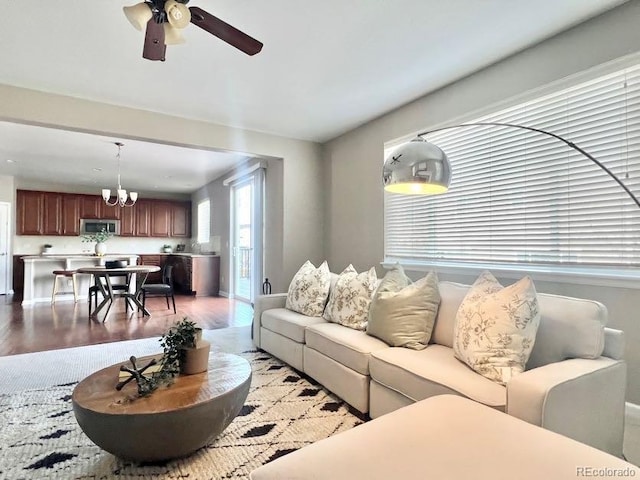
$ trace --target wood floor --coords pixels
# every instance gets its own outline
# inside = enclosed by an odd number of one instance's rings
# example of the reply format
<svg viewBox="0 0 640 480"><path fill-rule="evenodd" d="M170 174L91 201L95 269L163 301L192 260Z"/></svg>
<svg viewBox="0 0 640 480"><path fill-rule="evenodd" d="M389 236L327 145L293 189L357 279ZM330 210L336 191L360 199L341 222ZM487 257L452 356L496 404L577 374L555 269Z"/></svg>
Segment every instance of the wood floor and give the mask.
<svg viewBox="0 0 640 480"><path fill-rule="evenodd" d="M107 319L103 323L102 318L88 318L88 305L85 300L75 304L71 301L58 302L53 306L48 303L43 303L28 307L22 307L20 298L14 298L10 295L0 295L0 356L127 340L160 336L177 320L187 316L204 329L214 329L232 326L244 326L252 324L253 309L249 304L221 297L206 297L176 296L176 316L171 309L167 309L164 298L147 298L147 307L152 313L151 317L129 311L126 315L123 300L117 300L111 310Z"/></svg>

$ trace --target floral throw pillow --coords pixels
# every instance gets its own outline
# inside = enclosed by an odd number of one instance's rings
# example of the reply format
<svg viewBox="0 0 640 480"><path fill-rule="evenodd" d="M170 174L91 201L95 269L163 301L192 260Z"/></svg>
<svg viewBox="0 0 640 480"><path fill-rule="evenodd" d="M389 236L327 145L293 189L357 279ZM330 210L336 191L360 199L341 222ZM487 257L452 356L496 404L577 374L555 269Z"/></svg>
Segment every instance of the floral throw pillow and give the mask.
<svg viewBox="0 0 640 480"><path fill-rule="evenodd" d="M526 277L507 287L503 287L490 272L485 271L479 277L467 293L457 313L455 321L453 345L455 356L483 376L504 385L515 375L524 371L525 366L533 347L540 320L539 308L536 290L530 277Z"/></svg>
<svg viewBox="0 0 640 480"><path fill-rule="evenodd" d="M339 276L331 292L324 314L324 318L329 321L340 324L353 329L362 330L366 329L370 305L373 294L377 286L377 275L373 267L368 271L358 274L353 266L349 265Z"/></svg>
<svg viewBox="0 0 640 480"><path fill-rule="evenodd" d="M329 292L331 278L329 268L325 260L317 269L310 261L306 261L295 275L289 286L286 302L286 308L308 316L318 317L322 316Z"/></svg>

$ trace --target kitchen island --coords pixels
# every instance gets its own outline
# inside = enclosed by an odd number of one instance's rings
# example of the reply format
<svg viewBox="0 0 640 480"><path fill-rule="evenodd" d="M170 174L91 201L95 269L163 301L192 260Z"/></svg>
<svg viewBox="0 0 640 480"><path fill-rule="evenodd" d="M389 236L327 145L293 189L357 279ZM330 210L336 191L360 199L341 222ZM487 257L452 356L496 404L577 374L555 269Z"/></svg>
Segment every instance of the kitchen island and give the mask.
<svg viewBox="0 0 640 480"><path fill-rule="evenodd" d="M54 275L51 273L55 270L75 270L79 268L104 265L106 261L117 260L125 260L130 265L137 265L138 255L125 254L119 255L114 254L102 256L75 254L77 255L45 255L22 256L21 260L24 264L24 281L22 305L26 306L41 302L51 302L51 295L53 287ZM78 274L77 278L78 286L78 297L86 299L91 280L90 275ZM74 301L70 283L68 286L69 294L57 296L56 301L65 300Z"/></svg>

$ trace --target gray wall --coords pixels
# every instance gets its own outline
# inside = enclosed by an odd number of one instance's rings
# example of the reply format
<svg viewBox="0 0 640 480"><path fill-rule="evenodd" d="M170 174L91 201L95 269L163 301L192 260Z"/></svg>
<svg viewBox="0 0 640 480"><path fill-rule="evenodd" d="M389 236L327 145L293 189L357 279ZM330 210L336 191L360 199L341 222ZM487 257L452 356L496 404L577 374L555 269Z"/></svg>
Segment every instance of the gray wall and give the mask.
<svg viewBox="0 0 640 480"><path fill-rule="evenodd" d="M640 1L634 0L614 10L470 76L389 113L326 144L324 153L326 166L325 189L329 194L325 199L325 251L332 271L338 272L351 262L359 271L377 264L379 274L383 271L378 264L383 258L383 193L381 178L384 143L463 116L563 78L627 55L640 51ZM535 282L539 291L597 299L606 304L610 313L610 325L625 330L627 337L626 356L630 366L628 396L630 401L640 403L640 323L637 316L640 311L640 296L634 288L610 288L560 283ZM468 283L473 280L473 276L441 277Z"/></svg>
<svg viewBox="0 0 640 480"><path fill-rule="evenodd" d="M262 159L266 163L265 182L265 202L264 209L265 213L264 222L265 226L264 251L264 274L272 284L273 291L285 291L291 278L283 276L281 267L283 255L283 161L279 159ZM197 203L209 197L211 204L211 236L221 236L221 283L220 287L222 292L230 293L230 209L230 187L223 185L224 179L243 169L241 167L222 176L192 194L193 213L192 218L197 219ZM196 237L196 224L194 220L194 237ZM256 161L250 161L245 166L249 166ZM278 290L274 289L277 284Z"/></svg>
<svg viewBox="0 0 640 480"><path fill-rule="evenodd" d="M308 259L316 263L323 260L323 176L321 146L316 143L292 139L182 118L14 87L0 84L0 119L117 137L125 139L129 138L197 148L239 152L251 157L282 158L281 189L273 195L277 205L268 221L267 228L269 241L280 244L271 257L268 274L275 292L286 291L288 283L301 264Z"/></svg>

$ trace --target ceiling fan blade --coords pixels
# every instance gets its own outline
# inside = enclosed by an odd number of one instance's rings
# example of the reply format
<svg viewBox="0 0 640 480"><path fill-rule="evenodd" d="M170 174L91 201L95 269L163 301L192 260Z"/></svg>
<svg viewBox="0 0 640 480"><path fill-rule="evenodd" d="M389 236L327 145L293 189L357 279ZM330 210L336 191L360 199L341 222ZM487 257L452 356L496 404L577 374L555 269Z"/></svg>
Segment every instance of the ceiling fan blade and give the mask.
<svg viewBox="0 0 640 480"><path fill-rule="evenodd" d="M191 22L199 27L212 34L249 55L254 55L261 51L263 44L257 40L239 30L198 7L189 7L191 14Z"/></svg>
<svg viewBox="0 0 640 480"><path fill-rule="evenodd" d="M165 61L166 46L165 43L165 34L163 25L156 22L153 17L147 22L143 53L143 58L151 60L156 60Z"/></svg>

